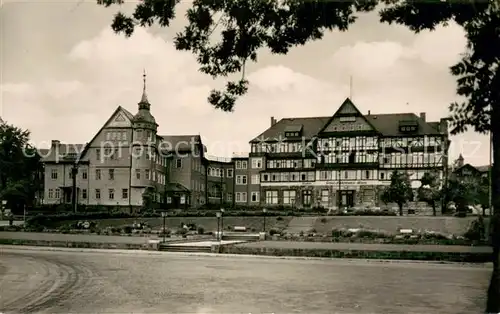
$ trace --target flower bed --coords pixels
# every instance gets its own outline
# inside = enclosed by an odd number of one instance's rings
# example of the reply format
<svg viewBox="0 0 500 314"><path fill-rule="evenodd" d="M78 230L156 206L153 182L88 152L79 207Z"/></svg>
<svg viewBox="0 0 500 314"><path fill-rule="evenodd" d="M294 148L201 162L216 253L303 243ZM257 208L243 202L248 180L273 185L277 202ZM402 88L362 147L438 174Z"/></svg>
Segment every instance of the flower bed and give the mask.
<svg viewBox="0 0 500 314"><path fill-rule="evenodd" d="M273 240L282 241L320 242L360 243L369 244L413 244L436 245L463 245L467 246L485 244L481 241L467 239L462 236L450 235L446 235L434 232L422 231L410 234L392 234L375 230L357 229L358 230L348 229L334 229L330 236L316 234L314 229L307 233L295 234L278 234L276 233L271 235Z"/></svg>

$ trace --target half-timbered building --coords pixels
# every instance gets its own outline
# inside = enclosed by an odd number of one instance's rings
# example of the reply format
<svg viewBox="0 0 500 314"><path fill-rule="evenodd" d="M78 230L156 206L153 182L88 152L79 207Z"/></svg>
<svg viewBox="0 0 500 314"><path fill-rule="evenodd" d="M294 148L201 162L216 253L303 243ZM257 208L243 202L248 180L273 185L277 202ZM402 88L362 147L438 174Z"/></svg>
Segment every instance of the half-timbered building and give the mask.
<svg viewBox="0 0 500 314"><path fill-rule="evenodd" d="M376 206L380 205L380 193L383 186L390 184L390 176L394 170L407 172L416 187L425 172L431 171L437 173L441 179L446 177L447 163L446 154L449 144L446 119L442 119L438 122L427 122L424 112L418 116L412 113L394 114L362 114L350 99L346 99L332 117L288 118L277 121L272 117L270 128L251 141L251 151L250 158L263 158L265 167L260 171L261 203L269 205L279 205L301 207L321 206L328 208Z"/></svg>

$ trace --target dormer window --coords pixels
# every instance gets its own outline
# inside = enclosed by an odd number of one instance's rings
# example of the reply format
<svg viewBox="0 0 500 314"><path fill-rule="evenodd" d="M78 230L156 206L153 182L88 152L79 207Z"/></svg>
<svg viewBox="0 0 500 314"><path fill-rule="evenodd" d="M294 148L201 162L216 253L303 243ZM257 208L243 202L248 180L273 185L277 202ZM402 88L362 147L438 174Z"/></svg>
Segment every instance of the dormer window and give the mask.
<svg viewBox="0 0 500 314"><path fill-rule="evenodd" d="M399 128L400 132L405 133L413 133L417 131L418 129L418 122L416 121L400 121L399 126Z"/></svg>
<svg viewBox="0 0 500 314"><path fill-rule="evenodd" d="M287 126L284 131L285 135L285 137L298 137L302 136L302 125L289 125L291 126Z"/></svg>

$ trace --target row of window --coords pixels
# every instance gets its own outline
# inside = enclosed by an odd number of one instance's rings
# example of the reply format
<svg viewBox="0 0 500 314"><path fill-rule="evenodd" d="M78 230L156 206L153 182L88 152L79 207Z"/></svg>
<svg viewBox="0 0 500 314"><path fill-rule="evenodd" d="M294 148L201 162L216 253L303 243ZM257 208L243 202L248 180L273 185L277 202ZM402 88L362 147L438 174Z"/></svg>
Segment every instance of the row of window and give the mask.
<svg viewBox="0 0 500 314"><path fill-rule="evenodd" d="M316 162L314 159L292 160L282 159L284 160L268 160L267 163L267 167L268 169L281 168L300 168L298 169L305 168L314 168Z"/></svg>
<svg viewBox="0 0 500 314"><path fill-rule="evenodd" d="M318 139L318 146L321 151L336 150L354 149L363 150L378 149L378 138L376 137L356 136L358 137L327 138Z"/></svg>
<svg viewBox="0 0 500 314"><path fill-rule="evenodd" d="M219 177L223 177L224 175L224 169L219 168L215 168L209 167L208 170L208 175L210 176ZM233 176L233 169L226 169L226 177L228 178L232 178Z"/></svg>
<svg viewBox="0 0 500 314"><path fill-rule="evenodd" d="M135 171L136 179L141 179L141 174L144 170L144 176L146 180L152 180L161 184L165 184L166 178L164 174L155 172L148 169L145 170L137 169ZM107 176L108 180L115 180L115 169L108 169ZM102 180L102 169L95 169L95 180ZM58 176L58 169L51 169L51 179L57 180ZM82 170L81 175L84 180L88 179L88 175L87 170ZM69 179L72 179L72 174L69 170Z"/></svg>
<svg viewBox="0 0 500 314"><path fill-rule="evenodd" d="M240 203L246 203L248 200L247 196L247 192L236 192L235 195L235 202ZM257 191L255 191L250 193L250 202L252 202L256 203L260 202L260 196L259 198L260 193Z"/></svg>
<svg viewBox="0 0 500 314"><path fill-rule="evenodd" d="M423 146L435 146L439 145L439 137L432 136L393 138L386 138L380 139L376 137L356 136L357 137L325 138L318 139L318 146L321 151L329 150L362 149L366 150L379 148L379 141L381 147L400 147ZM256 143L251 145L251 149L252 153L259 153L263 152L276 153L284 153L301 152L306 147L305 143L299 142L281 142L279 143Z"/></svg>
<svg viewBox="0 0 500 314"><path fill-rule="evenodd" d="M399 153L385 154L381 160L380 164L388 166L394 165L396 167L400 166L415 165L421 165L423 166L434 165L440 161L441 163L442 153L426 153L421 152L417 153L409 153L407 154L403 153Z"/></svg>
<svg viewBox="0 0 500 314"><path fill-rule="evenodd" d="M110 141L111 140L126 141L127 139L127 131L110 131L106 132L106 140Z"/></svg>
<svg viewBox="0 0 500 314"><path fill-rule="evenodd" d="M55 189L48 189L48 199L60 199L61 197L61 189L57 188ZM110 200L114 200L115 198L115 189L108 189L108 199ZM129 193L128 194L128 189L122 189L122 199L128 199ZM81 197L82 199L86 199L88 198L87 189L82 189L81 192ZM95 189L94 194L95 192L95 198L97 199L101 199L101 189Z"/></svg>
<svg viewBox="0 0 500 314"><path fill-rule="evenodd" d="M261 173L261 182L282 182L315 181L315 171L310 171L308 172L289 172L267 173Z"/></svg>
<svg viewBox="0 0 500 314"><path fill-rule="evenodd" d="M336 152L338 153L332 152L327 154L323 153L323 155L318 155L318 162L321 163L378 163L378 152L360 152L353 151L351 152Z"/></svg>
<svg viewBox="0 0 500 314"><path fill-rule="evenodd" d="M251 145L251 149L252 153L293 153L302 152L305 146L306 147L305 143L301 142L280 142L278 143L260 143Z"/></svg>

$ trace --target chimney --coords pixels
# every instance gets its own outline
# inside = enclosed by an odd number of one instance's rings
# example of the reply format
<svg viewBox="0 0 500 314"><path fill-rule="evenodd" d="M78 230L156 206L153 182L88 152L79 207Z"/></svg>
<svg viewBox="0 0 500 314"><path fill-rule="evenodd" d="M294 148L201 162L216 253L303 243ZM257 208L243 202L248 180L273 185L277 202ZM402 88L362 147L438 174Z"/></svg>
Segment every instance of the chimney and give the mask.
<svg viewBox="0 0 500 314"><path fill-rule="evenodd" d="M51 147L56 148L54 147L59 147L60 143L60 141L58 140L52 140L51 143Z"/></svg>
<svg viewBox="0 0 500 314"><path fill-rule="evenodd" d="M439 127L439 131L441 134L445 134L448 135L448 118L441 118L440 121Z"/></svg>
<svg viewBox="0 0 500 314"><path fill-rule="evenodd" d="M275 124L276 124L277 121L276 120L272 115L271 120L271 127Z"/></svg>
<svg viewBox="0 0 500 314"><path fill-rule="evenodd" d="M420 114L420 118L425 122L426 122L426 113L425 112L421 112Z"/></svg>
<svg viewBox="0 0 500 314"><path fill-rule="evenodd" d="M370 110L368 110L368 117L371 113Z"/></svg>

